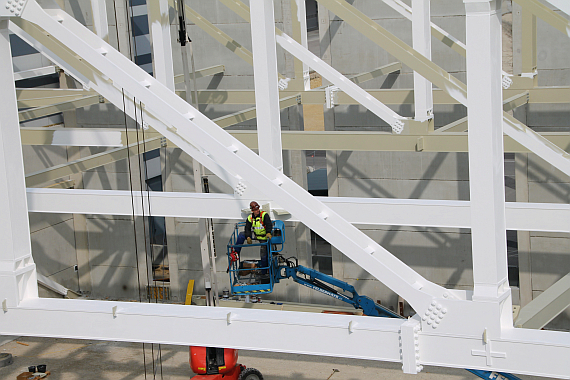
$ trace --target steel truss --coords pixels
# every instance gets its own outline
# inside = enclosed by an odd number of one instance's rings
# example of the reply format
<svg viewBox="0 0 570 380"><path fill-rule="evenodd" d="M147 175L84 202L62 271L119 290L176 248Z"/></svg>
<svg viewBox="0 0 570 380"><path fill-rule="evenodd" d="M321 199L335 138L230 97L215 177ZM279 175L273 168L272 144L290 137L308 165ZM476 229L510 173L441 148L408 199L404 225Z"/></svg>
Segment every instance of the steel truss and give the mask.
<svg viewBox="0 0 570 380"><path fill-rule="evenodd" d="M546 159L566 174L570 174L569 155L503 112L500 33L500 0L466 0L468 87L433 64L426 56L405 45L342 0L318 0L370 37L461 104L468 105L471 202L364 201L359 207L403 207L409 218L399 209L395 216L400 220L350 220L340 200L314 198L281 172L279 159L259 156L175 94L167 84L153 78L48 0L41 6L33 0L0 0L0 80L5 90L0 95L0 151L3 163L0 167L3 218L0 222L0 233L7 248L0 252L0 334L60 337L192 345L204 345L348 357L401 362L405 373L417 373L426 365L492 370L570 379L570 337L567 333L514 328L511 313L511 296L506 275L505 228L562 230L543 214L551 211L563 220L569 212L566 206L526 205L506 205L503 194L503 129L517 142ZM271 200L272 207L285 209L292 219L302 222L407 301L418 314L408 320L272 311L99 301L38 299L36 270L31 254L28 212L124 213L126 193L46 189L31 189L26 192L8 27L81 83L133 117L143 115L146 123L235 189L235 195L153 195L153 214L172 215L172 197L213 207L184 216L236 219L237 215L226 210L239 210L252 198ZM436 207L447 218L441 225L473 229L474 292L450 290L428 281L356 228L353 223L420 225L435 225L428 215ZM315 56L294 39L270 27L272 0L251 0L254 17L277 42L306 65L314 68L355 100L386 120L396 132L415 133L417 126L413 120L405 120ZM257 88L259 97L267 97L273 113L279 113L279 99L273 83ZM274 46L258 41L252 64L273 57ZM250 12L238 0L222 0L226 5L236 8L246 18ZM281 146L280 135L274 132L264 139ZM418 17L424 28L433 27L426 18ZM70 93L68 101L78 101L77 93ZM152 330L139 328L144 325L163 326ZM431 103L426 98L422 109L427 112ZM250 60L248 52L241 50L242 59ZM276 73L264 72L267 77L277 78ZM250 332L254 326L257 333L253 341ZM97 202L107 197L111 202Z"/></svg>

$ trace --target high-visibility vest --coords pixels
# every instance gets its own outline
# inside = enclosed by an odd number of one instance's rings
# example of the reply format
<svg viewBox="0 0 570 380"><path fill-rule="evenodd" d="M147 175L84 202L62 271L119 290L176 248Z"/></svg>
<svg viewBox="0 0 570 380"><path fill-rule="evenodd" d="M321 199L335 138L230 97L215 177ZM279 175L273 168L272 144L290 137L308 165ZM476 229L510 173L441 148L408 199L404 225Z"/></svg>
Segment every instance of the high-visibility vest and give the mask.
<svg viewBox="0 0 570 380"><path fill-rule="evenodd" d="M263 224L263 219L266 213L265 211L261 211L259 216L254 218L252 213L248 216L248 220L252 225L252 229L255 234L257 238L257 240L263 241L267 240L266 236L267 232Z"/></svg>

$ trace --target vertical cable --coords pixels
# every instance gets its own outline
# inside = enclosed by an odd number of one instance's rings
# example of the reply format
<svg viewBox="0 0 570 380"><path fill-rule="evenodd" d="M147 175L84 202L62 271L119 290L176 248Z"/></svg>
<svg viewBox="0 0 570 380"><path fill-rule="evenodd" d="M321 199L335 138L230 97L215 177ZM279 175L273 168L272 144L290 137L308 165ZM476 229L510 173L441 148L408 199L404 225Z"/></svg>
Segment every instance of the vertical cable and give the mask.
<svg viewBox="0 0 570 380"><path fill-rule="evenodd" d="M141 290L140 289L141 284L140 279L140 272L138 256L138 246L136 226L135 209L133 188L132 181L132 172L130 160L130 150L128 133L127 120L126 106L124 89L122 89L123 105L124 116L125 130L127 149L127 161L128 165L129 181L131 200L132 211L133 225L134 234L135 256L136 261L137 279L139 300L142 304ZM143 342L143 360L145 375L145 379L147 378L145 346ZM136 114L136 107L135 109L135 116Z"/></svg>

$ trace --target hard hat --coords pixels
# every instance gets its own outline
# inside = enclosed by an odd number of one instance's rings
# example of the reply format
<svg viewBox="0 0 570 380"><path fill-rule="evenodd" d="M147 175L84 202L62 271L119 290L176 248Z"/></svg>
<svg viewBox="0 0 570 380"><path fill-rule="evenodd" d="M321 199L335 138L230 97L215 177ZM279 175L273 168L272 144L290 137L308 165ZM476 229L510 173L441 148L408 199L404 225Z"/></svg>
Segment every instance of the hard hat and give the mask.
<svg viewBox="0 0 570 380"><path fill-rule="evenodd" d="M260 206L259 205L256 201L252 201L250 204L250 209L253 211L259 210Z"/></svg>

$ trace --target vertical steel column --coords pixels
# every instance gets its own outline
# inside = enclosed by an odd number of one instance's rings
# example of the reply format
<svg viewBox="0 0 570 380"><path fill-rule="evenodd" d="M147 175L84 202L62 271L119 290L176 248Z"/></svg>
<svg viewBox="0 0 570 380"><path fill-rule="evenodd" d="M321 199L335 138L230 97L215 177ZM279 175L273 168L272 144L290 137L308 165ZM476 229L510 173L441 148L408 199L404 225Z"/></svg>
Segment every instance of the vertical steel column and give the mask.
<svg viewBox="0 0 570 380"><path fill-rule="evenodd" d="M166 86L173 91L175 90L171 40L169 10L169 4L168 0L157 0L148 2L148 14L153 53L153 66L155 77Z"/></svg>
<svg viewBox="0 0 570 380"><path fill-rule="evenodd" d="M534 79L534 86L537 86L537 60L538 56L537 45L537 17L526 8L522 6L522 40L521 44L522 68L522 76L532 76Z"/></svg>
<svg viewBox="0 0 570 380"><path fill-rule="evenodd" d="M102 39L107 42L109 42L109 33L107 15L106 8L106 4L105 0L91 0L91 4L93 17L93 24L94 32Z"/></svg>
<svg viewBox="0 0 570 380"><path fill-rule="evenodd" d="M252 46L254 61L254 73L256 100L258 141L260 157L281 171L283 170L280 111L279 102L278 79L275 33L274 0L250 0L251 20Z"/></svg>
<svg viewBox="0 0 570 380"><path fill-rule="evenodd" d="M305 0L291 0L292 16L292 37L304 47L308 49L307 23L306 12L306 4ZM309 66L298 59L294 57L295 75L295 81L297 82L302 81L302 87L301 89L306 91L310 90L310 70Z"/></svg>
<svg viewBox="0 0 570 380"><path fill-rule="evenodd" d="M8 27L8 19L0 18L0 85L2 89L0 93L0 155L2 163L0 167L0 209L2 213L0 220L0 238L4 246L0 253L0 288L5 298L0 299L0 303L4 312L9 312L8 307L15 307L25 298L38 297L36 268L32 256L24 171L16 96L15 91L11 51Z"/></svg>
<svg viewBox="0 0 570 380"><path fill-rule="evenodd" d="M489 301L510 300L507 266L504 179L504 164L502 114L502 68L502 23L501 0L464 0L466 11L467 47L468 125L470 188L474 289L474 300Z"/></svg>
<svg viewBox="0 0 570 380"><path fill-rule="evenodd" d="M430 0L412 0L412 20L413 48L427 58L431 60L431 23ZM414 89L415 119L418 121L424 121L433 118L433 103L432 84L426 79L416 72L414 72Z"/></svg>

